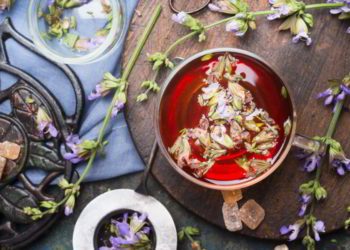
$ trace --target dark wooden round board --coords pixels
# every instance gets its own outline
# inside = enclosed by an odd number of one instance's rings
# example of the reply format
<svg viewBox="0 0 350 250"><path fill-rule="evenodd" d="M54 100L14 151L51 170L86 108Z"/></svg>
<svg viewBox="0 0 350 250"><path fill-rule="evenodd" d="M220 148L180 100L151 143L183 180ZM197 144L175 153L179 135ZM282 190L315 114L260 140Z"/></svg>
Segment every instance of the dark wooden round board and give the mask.
<svg viewBox="0 0 350 250"><path fill-rule="evenodd" d="M257 18L257 31L249 31L244 38L238 38L224 30L224 26L217 27L207 32L208 40L200 44L194 39L189 40L176 49L172 56L186 57L206 49L218 47L230 47L243 49L253 52L262 57L271 64L282 78L291 88L291 94L295 100L298 115L297 132L309 136L324 135L331 118L331 109L324 107L321 101L315 99L316 94L328 87L327 79L341 78L350 71L350 35L345 33L349 23L339 21L326 10L313 11L315 22L315 27L312 31L313 45L307 48L304 44L292 44L290 33L277 31L281 21L270 22L264 17ZM140 92L140 82L153 76L151 67L147 61L146 53L163 51L177 38L187 33L186 29L172 22L167 0L149 0L140 2L132 23L124 56L125 62L134 49L137 41L152 11L157 3L163 3L163 12L129 80L130 83L126 116L132 136L143 159L147 161L155 137L153 117L153 113L156 96L152 95L149 101L142 104L136 103L135 98ZM301 183L313 178L313 174L307 174L301 170L301 164L291 153L279 169L264 181L244 191L244 199L240 202L240 206L247 199L255 199L266 211L265 219L255 232L245 227L240 233L258 238L275 239L280 239L279 229L281 225L292 223L296 220L299 208L298 195L298 188ZM224 228L222 209L223 200L220 192L203 188L190 183L175 172L162 155L158 153L153 170L153 174L166 190L180 203L191 211L210 222ZM316 217L325 221L327 232L342 228L344 220L347 216L346 208L350 203L350 175L343 177L338 177L333 170L325 166L322 172L321 181L328 191L328 197L325 201L318 204L315 211ZM349 126L350 122L350 114L344 113L341 118L335 136L343 145L346 152L350 154ZM212 13L207 9L196 16L206 24L223 17L220 13ZM251 10L263 10L269 8L267 1L251 1ZM193 5L206 0L191 1L179 1L179 8L182 2L189 8ZM158 81L160 85L168 72L163 72ZM305 1L310 4L318 1Z"/></svg>

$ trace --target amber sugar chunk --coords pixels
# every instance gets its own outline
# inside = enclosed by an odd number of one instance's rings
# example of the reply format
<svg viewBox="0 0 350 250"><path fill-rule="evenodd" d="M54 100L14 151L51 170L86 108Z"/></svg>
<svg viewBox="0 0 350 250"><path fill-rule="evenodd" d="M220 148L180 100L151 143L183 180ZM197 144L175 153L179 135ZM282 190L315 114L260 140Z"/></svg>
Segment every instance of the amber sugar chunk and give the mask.
<svg viewBox="0 0 350 250"><path fill-rule="evenodd" d="M264 219L265 215L265 212L263 208L254 200L250 199L240 208L239 213L240 218L244 223L246 226L252 230L255 230L261 223Z"/></svg>
<svg viewBox="0 0 350 250"><path fill-rule="evenodd" d="M6 141L1 143L0 144L0 156L5 158L7 159L14 160L18 159L21 149L21 148L18 144L11 142Z"/></svg>
<svg viewBox="0 0 350 250"><path fill-rule="evenodd" d="M237 202L243 198L242 193L242 191L240 190L236 190L232 191L222 191L222 193L225 203L232 204Z"/></svg>
<svg viewBox="0 0 350 250"><path fill-rule="evenodd" d="M242 229L242 222L239 215L239 210L238 205L237 203L233 203L229 204L225 202L223 205L222 209L225 226L227 230L234 232L234 231L238 231Z"/></svg>

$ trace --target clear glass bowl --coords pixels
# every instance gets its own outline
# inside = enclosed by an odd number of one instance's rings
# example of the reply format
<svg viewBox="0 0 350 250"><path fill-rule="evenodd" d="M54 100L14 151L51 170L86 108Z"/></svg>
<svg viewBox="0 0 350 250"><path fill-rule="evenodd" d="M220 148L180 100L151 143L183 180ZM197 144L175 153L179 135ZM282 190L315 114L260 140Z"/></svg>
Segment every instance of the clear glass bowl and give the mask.
<svg viewBox="0 0 350 250"><path fill-rule="evenodd" d="M68 64L85 64L94 62L103 58L116 49L121 45L121 39L126 31L126 20L124 0L85 0L86 3L73 8L61 8L58 3L54 5L56 12L50 11L53 2L57 3L74 2L71 0L30 0L28 20L29 24L29 29L34 43L39 51L47 57L58 62ZM109 3L109 8L106 8L106 3ZM60 13L57 15L52 15L52 13ZM54 21L49 25L50 19ZM84 0L74 0L77 2Z"/></svg>

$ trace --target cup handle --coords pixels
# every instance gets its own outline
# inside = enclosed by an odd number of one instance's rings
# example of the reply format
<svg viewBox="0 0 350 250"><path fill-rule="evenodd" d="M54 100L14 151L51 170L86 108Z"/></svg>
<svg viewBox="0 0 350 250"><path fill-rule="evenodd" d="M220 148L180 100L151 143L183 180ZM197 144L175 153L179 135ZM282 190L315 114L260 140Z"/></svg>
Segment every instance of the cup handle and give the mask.
<svg viewBox="0 0 350 250"><path fill-rule="evenodd" d="M307 151L316 152L322 153L325 152L326 148L325 144L303 135L296 134L296 135L293 140L292 144L293 146Z"/></svg>

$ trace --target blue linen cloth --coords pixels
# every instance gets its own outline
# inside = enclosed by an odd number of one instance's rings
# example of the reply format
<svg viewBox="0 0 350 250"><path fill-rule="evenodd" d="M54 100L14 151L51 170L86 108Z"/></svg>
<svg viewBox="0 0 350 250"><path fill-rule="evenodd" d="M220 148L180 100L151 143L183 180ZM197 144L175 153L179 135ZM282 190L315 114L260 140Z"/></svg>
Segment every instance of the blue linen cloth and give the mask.
<svg viewBox="0 0 350 250"><path fill-rule="evenodd" d="M139 171L143 169L143 163L135 149L123 114L120 114L112 120L107 132L106 140L110 142L105 148L106 156L97 158L91 171L85 181L90 181L101 180ZM104 73L108 71L114 73L117 77L120 73L121 58L123 45L110 55L102 60L92 64L87 65L71 66L84 86L86 98L83 119L79 134L84 139L92 139L96 138L112 96L91 102L86 99L87 95L91 93L95 86L102 78ZM62 72L46 61L20 46L15 41L9 40L6 44L10 63L39 79L56 97L60 102L66 114L73 114L75 105L74 93L70 83ZM16 1L10 12L5 12L0 15L0 22L9 15L16 30L30 39L27 21L27 12L29 4L28 0L24 1ZM6 89L15 82L14 78L3 72L0 72L0 90ZM128 25L139 0L125 0ZM38 170L33 170L28 173L30 178L34 183L40 182L44 175ZM8 112L10 107L8 102L0 106L0 112ZM82 163L77 166L78 171L81 172L87 163Z"/></svg>

